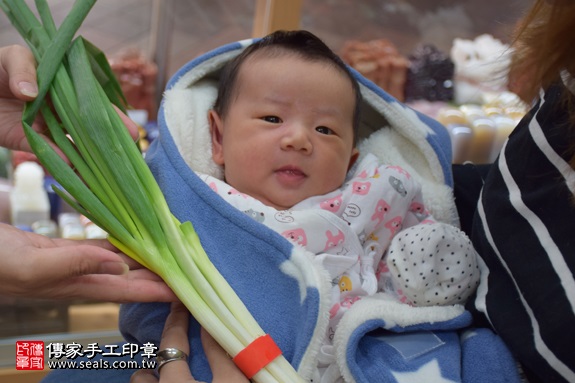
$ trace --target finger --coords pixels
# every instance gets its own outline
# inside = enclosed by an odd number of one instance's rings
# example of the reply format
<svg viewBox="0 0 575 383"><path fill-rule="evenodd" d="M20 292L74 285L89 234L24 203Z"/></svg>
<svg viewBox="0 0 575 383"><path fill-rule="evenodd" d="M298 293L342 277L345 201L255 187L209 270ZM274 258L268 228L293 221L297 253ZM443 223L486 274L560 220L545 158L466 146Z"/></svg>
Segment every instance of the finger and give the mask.
<svg viewBox="0 0 575 383"><path fill-rule="evenodd" d="M188 316L189 314L187 308L180 302L174 302L171 306L171 310L166 320L159 349L170 347L177 348L189 355L188 330L189 319Z"/></svg>
<svg viewBox="0 0 575 383"><path fill-rule="evenodd" d="M145 267L133 259L126 255L122 253L119 253L119 255L128 266L129 266L130 270L137 270L142 269ZM161 277L157 277L158 279ZM157 276L156 274L153 275Z"/></svg>
<svg viewBox="0 0 575 383"><path fill-rule="evenodd" d="M131 279L144 280L155 282L163 282L162 278L158 275L150 270L147 269L140 265L140 268L132 269L131 268L127 276Z"/></svg>
<svg viewBox="0 0 575 383"><path fill-rule="evenodd" d="M0 56L0 66L5 70L8 75L9 81L9 86L12 93L16 98L27 101L35 98L38 92L35 61L31 51L19 45L13 45L2 49Z"/></svg>
<svg viewBox="0 0 575 383"><path fill-rule="evenodd" d="M46 258L40 261L46 268L43 275L48 279L51 277L58 279L65 277L73 277L94 274L99 274L122 275L127 274L129 270L128 266L119 255L106 249L95 246L81 245L56 248L50 249L55 257ZM58 264L54 265L52 261L54 258L58 258Z"/></svg>
<svg viewBox="0 0 575 383"><path fill-rule="evenodd" d="M127 264L130 270L142 269L144 267L136 261L124 254L119 252L119 250L106 239L97 239L77 240L73 240L57 238L53 239L53 243L60 248L72 247L76 248L80 245L87 245L107 250L116 254L120 258L117 260L120 260Z"/></svg>
<svg viewBox="0 0 575 383"><path fill-rule="evenodd" d="M111 251L118 250L115 246L110 243L107 239L92 239L74 240L68 239L56 238L52 241L59 247L67 246L90 245L100 247Z"/></svg>
<svg viewBox="0 0 575 383"><path fill-rule="evenodd" d="M230 382L250 382L234 363L230 357L208 332L202 328L201 333L201 341L209 364L213 374L213 381Z"/></svg>
<svg viewBox="0 0 575 383"><path fill-rule="evenodd" d="M34 248L26 247L27 256L22 258L17 278L18 286L32 286L36 289L49 291L57 296L64 296L72 294L77 286L74 282L80 277L92 274L107 274L123 276L129 272L129 268L122 260L120 256L112 252L93 246L82 245L74 247L54 248ZM56 287L63 288L62 292L55 291Z"/></svg>
<svg viewBox="0 0 575 383"><path fill-rule="evenodd" d="M28 233L28 239L39 249L34 249L33 256L25 258L26 265L22 265L19 277L22 281L21 285L28 286L33 285L39 290L45 291L48 297L72 298L77 297L119 302L132 302L137 301L148 302L152 301L173 302L178 298L158 275L134 262L129 262L137 268L131 271L125 261L128 257L123 254L119 254L99 246L105 246L111 249L117 250L105 240L75 241L57 241Z"/></svg>
<svg viewBox="0 0 575 383"><path fill-rule="evenodd" d="M138 125L126 115L122 112L114 105L114 107L128 130L128 131L133 139L136 140L139 138Z"/></svg>
<svg viewBox="0 0 575 383"><path fill-rule="evenodd" d="M141 277L141 273L154 274L146 270L139 270L135 271L130 271L127 276L99 275L90 275L77 278L72 281L68 280L65 285L52 295L58 294L64 298L80 298L122 303L131 302L173 302L177 300L177 296L173 292L162 280L152 280L156 277ZM134 272L140 275L133 276ZM58 296L50 296L53 298Z"/></svg>
<svg viewBox="0 0 575 383"><path fill-rule="evenodd" d="M145 369L141 369L143 370L139 370L132 374L129 383L158 383L158 379L155 376L153 370Z"/></svg>
<svg viewBox="0 0 575 383"><path fill-rule="evenodd" d="M189 319L189 313L186 307L180 302L174 302L171 306L171 311L167 318L162 335L160 346L160 350L168 348L175 348L189 355L188 331ZM178 360L165 364L160 371L160 380L163 382L175 382L194 381L189 368L187 361L183 360Z"/></svg>

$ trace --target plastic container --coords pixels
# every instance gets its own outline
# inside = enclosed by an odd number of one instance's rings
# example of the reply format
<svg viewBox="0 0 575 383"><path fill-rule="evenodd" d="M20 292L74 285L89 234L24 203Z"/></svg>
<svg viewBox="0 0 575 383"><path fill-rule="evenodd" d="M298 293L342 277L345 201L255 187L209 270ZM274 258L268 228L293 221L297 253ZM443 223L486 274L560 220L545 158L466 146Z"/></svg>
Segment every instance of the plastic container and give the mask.
<svg viewBox="0 0 575 383"><path fill-rule="evenodd" d="M81 222L80 214L74 213L63 213L59 215L58 221L58 225L60 230L60 237L67 239L85 239L86 235L84 227Z"/></svg>
<svg viewBox="0 0 575 383"><path fill-rule="evenodd" d="M14 186L10 194L11 224L15 226L24 226L31 227L35 222L49 220L50 218L50 204L47 192L44 187L44 171L40 165L34 162L23 162L17 166L14 172Z"/></svg>
<svg viewBox="0 0 575 383"><path fill-rule="evenodd" d="M473 131L469 126L460 124L451 124L446 127L448 130L450 136L452 147L452 163L457 164L461 164L468 160L469 154L472 146L473 140Z"/></svg>
<svg viewBox="0 0 575 383"><path fill-rule="evenodd" d="M468 122L466 117L462 111L457 108L453 107L445 107L438 112L437 119L440 123L447 127L449 125L466 125Z"/></svg>
<svg viewBox="0 0 575 383"><path fill-rule="evenodd" d="M509 117L505 116L499 116L493 119L496 127L496 134L494 140L491 154L490 158L490 162L494 162L499 154L505 142L517 124L515 120Z"/></svg>
<svg viewBox="0 0 575 383"><path fill-rule="evenodd" d="M460 111L462 112L466 119L468 124L472 125L476 119L480 119L487 118L486 114L481 106L474 104L464 104L459 107Z"/></svg>
<svg viewBox="0 0 575 383"><path fill-rule="evenodd" d="M472 121L471 125L473 132L473 141L470 149L469 160L476 164L485 164L490 163L491 159L490 157L492 152L493 145L497 130L494 122L489 118L484 117L482 118L477 118Z"/></svg>
<svg viewBox="0 0 575 383"><path fill-rule="evenodd" d="M85 232L86 239L105 239L108 237L108 233L99 227L91 221L85 216L81 215L80 217L80 221L84 228Z"/></svg>

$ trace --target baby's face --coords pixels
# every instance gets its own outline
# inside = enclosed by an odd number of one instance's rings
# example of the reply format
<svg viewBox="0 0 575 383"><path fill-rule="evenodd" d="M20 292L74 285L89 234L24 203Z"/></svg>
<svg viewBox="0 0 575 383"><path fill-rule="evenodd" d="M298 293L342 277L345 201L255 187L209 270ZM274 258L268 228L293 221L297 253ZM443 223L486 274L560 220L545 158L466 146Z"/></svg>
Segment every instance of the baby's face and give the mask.
<svg viewBox="0 0 575 383"><path fill-rule="evenodd" d="M357 156L353 143L353 118L355 98L350 80L336 69L324 63L305 61L290 54L272 58L253 56L243 63L238 77L237 92L224 119L211 111L213 158L216 163L224 165L226 182L239 191L255 198L267 205L280 210L288 209L306 198L331 192L341 186L349 168Z"/></svg>

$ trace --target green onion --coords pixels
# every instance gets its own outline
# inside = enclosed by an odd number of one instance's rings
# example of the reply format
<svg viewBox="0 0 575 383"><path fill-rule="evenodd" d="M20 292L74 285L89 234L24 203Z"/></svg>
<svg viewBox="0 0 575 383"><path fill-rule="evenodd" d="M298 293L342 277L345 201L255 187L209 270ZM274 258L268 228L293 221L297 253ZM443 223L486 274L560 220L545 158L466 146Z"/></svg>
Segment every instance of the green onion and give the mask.
<svg viewBox="0 0 575 383"><path fill-rule="evenodd" d="M172 289L199 322L231 356L235 356L256 339L265 334L236 294L208 258L194 229L190 222L181 223L173 216L157 183L113 105L126 112L127 103L104 54L96 47L81 37L74 37L96 0L77 0L59 28L55 25L46 0L35 0L40 21L23 0L0 0L0 6L29 46L39 64L37 69L39 96L25 107L22 122L27 139L40 161L63 187L56 192L79 212L109 233L109 241L125 253L160 276ZM258 382L297 382L303 380L281 354L252 378ZM71 167L56 152L31 126L38 113L42 114L54 142L70 161Z"/></svg>

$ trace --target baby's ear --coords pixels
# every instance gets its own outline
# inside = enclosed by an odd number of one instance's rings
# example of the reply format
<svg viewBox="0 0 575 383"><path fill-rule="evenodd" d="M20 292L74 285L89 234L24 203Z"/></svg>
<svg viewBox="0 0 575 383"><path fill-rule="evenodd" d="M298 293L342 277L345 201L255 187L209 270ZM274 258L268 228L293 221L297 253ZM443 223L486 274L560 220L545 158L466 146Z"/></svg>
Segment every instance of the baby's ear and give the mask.
<svg viewBox="0 0 575 383"><path fill-rule="evenodd" d="M217 165L224 166L223 145L223 122L218 113L211 109L208 113L208 119L210 127L210 131L212 147L212 159Z"/></svg>

